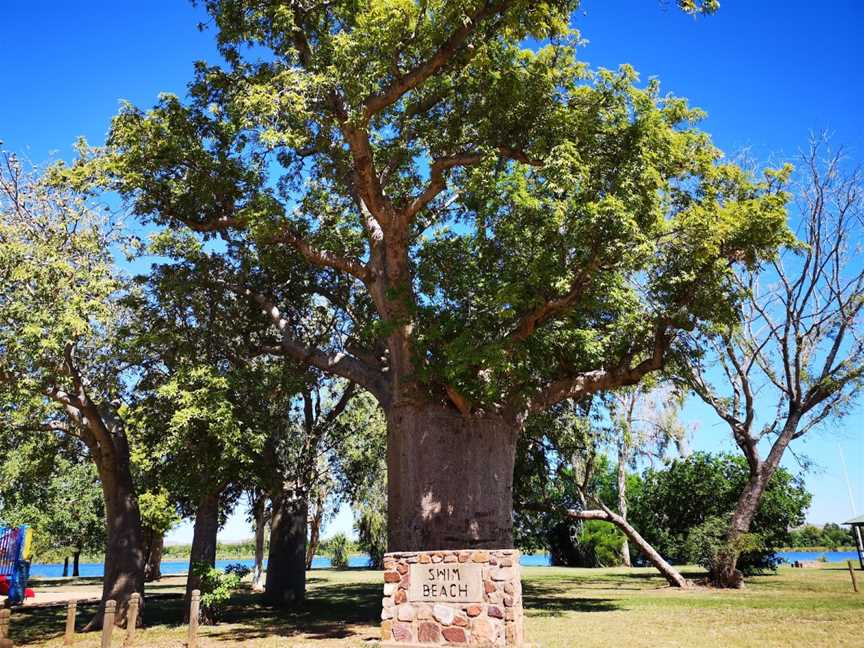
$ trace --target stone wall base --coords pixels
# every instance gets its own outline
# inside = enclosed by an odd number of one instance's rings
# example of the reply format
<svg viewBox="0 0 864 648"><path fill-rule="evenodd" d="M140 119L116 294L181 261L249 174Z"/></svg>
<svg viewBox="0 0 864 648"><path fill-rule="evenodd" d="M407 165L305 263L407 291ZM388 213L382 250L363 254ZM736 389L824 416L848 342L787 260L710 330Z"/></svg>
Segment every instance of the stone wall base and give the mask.
<svg viewBox="0 0 864 648"><path fill-rule="evenodd" d="M519 559L521 552L511 549L501 550L453 550L387 553L384 558L384 587L382 603L381 646L388 648L416 648L468 646L472 648L525 648L523 624L524 620ZM416 582L412 585L412 573Z"/></svg>

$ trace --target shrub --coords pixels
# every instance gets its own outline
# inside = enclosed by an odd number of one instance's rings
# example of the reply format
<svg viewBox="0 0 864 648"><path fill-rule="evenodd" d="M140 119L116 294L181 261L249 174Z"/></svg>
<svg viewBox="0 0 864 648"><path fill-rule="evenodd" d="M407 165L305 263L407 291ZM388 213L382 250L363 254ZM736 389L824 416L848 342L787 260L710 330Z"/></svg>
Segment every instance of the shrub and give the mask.
<svg viewBox="0 0 864 648"><path fill-rule="evenodd" d="M343 569L348 567L349 549L349 541L347 537L344 533L338 533L331 538L328 544L328 551L332 567L338 569Z"/></svg>
<svg viewBox="0 0 864 648"><path fill-rule="evenodd" d="M241 578L235 573L223 572L205 563L195 563L192 568L192 573L200 578L201 603L199 617L202 624L216 624L224 610L225 605L230 598L234 590L238 588Z"/></svg>
<svg viewBox="0 0 864 648"><path fill-rule="evenodd" d="M226 566L224 570L226 574L235 574L242 580L246 576L251 573L251 569L245 565L241 563L233 563Z"/></svg>
<svg viewBox="0 0 864 648"><path fill-rule="evenodd" d="M757 554L765 550L764 544L760 535L753 533L744 533L731 543L726 538L729 527L729 518L725 516L714 516L706 519L703 523L691 529L684 544L685 555L692 561L704 567L712 574L716 571L717 566L728 562L730 556L735 555ZM768 559L772 561L766 567L772 569L776 568L777 559ZM748 569L752 571L758 568L752 565Z"/></svg>
<svg viewBox="0 0 864 648"><path fill-rule="evenodd" d="M583 548L586 555L593 556L595 566L602 567L618 566L622 563L621 553L623 542L623 537L616 527L607 522L596 520L584 521L578 537L578 542Z"/></svg>

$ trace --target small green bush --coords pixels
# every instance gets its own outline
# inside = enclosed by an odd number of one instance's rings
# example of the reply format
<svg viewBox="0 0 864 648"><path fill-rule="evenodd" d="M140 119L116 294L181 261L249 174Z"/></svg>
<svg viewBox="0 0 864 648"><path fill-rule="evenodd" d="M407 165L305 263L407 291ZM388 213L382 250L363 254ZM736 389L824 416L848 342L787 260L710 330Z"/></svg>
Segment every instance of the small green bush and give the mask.
<svg viewBox="0 0 864 648"><path fill-rule="evenodd" d="M213 624L217 623L225 607L232 594L239 586L241 577L236 573L223 572L205 563L195 563L192 568L192 574L200 578L201 603L199 619L202 624Z"/></svg>
<svg viewBox="0 0 864 648"><path fill-rule="evenodd" d="M328 543L329 556L332 568L343 569L348 567L349 549L349 541L347 537L344 533L338 533L332 537Z"/></svg>

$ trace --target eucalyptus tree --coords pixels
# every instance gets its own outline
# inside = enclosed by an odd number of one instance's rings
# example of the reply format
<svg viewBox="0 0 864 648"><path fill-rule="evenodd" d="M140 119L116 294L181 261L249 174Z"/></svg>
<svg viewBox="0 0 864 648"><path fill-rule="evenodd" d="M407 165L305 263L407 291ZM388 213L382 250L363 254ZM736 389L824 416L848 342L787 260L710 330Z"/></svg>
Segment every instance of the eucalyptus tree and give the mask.
<svg viewBox="0 0 864 648"><path fill-rule="evenodd" d="M75 436L83 442L97 470L104 500L106 532L105 571L101 601L116 600L118 605L117 624L123 624L130 594L143 592L143 558L140 515L131 471L129 448L121 406L135 382L123 380L128 374L123 358L124 340L117 330L127 316L118 299L125 288L111 255L120 250L121 234L115 223L83 194L71 190L61 182L51 181L38 169L27 166L9 152L0 154L0 406L3 426L39 434L52 431ZM101 625L101 605L91 625Z"/></svg>
<svg viewBox="0 0 864 648"><path fill-rule="evenodd" d="M98 177L127 200L133 213L168 229L224 238L226 257L238 241L257 249L259 262L233 290L249 297L281 337L272 351L358 385L378 398L388 423L388 531L392 550L511 545L512 474L516 442L526 416L608 389L632 384L661 367L680 341L679 331L730 319L736 295L728 286L733 265L770 257L786 236L782 171L757 178L726 160L694 123L702 116L682 99L662 94L656 80L640 85L632 68L593 71L577 59L578 34L569 26L576 0L427 0L246 2L239 0L206 0L225 65L197 64L187 101L165 94L149 112L126 104L111 126L106 155L85 160L72 175ZM317 297L341 315L344 324L311 343L296 336L304 313L294 313L273 274L288 257L330 278L333 288ZM679 2L688 11L714 10L716 3Z"/></svg>
<svg viewBox="0 0 864 648"><path fill-rule="evenodd" d="M737 275L740 289L748 295L740 310L737 325L718 328L713 335L693 336L692 345L707 351L704 355L693 354L685 376L690 388L725 421L735 442L748 462L749 477L730 519L723 549L712 563L711 579L717 586L738 587L743 583L740 571L736 568L739 555L752 539L748 533L766 489L791 443L832 421L840 419L856 406L864 377L864 267L861 262L864 217L864 175L839 151L832 151L824 137L816 137L800 160L793 206L802 243L790 247L776 260Z"/></svg>
<svg viewBox="0 0 864 648"><path fill-rule="evenodd" d="M618 512L623 520L627 521L628 513L627 484L627 468L633 466L641 459L653 460L663 458L669 445L674 444L682 456L686 455L687 432L678 417L683 399L681 394L676 392L670 384L652 386L645 384L638 387L624 388L611 394L609 400L612 434L617 454L617 482ZM624 539L621 552L624 566L631 567L631 560L628 541Z"/></svg>

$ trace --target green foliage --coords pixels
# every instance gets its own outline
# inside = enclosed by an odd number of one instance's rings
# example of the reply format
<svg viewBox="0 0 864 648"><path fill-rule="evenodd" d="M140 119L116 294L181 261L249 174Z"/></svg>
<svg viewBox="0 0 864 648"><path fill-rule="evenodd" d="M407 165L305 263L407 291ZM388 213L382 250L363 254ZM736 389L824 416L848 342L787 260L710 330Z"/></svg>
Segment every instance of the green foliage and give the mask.
<svg viewBox="0 0 864 648"><path fill-rule="evenodd" d="M142 526L152 531L154 535L160 536L165 534L180 522L180 518L166 491L162 489L157 492L148 491L140 493L138 497L139 509L141 514Z"/></svg>
<svg viewBox="0 0 864 648"><path fill-rule="evenodd" d="M200 615L202 623L213 624L217 622L233 592L239 587L241 577L236 573L223 572L205 563L194 563L191 572L201 578L201 600Z"/></svg>
<svg viewBox="0 0 864 648"><path fill-rule="evenodd" d="M728 454L695 453L685 459L675 459L661 469L648 469L642 475L642 490L631 499L630 520L648 542L667 559L680 564L699 561L706 563L715 560L719 552L734 549L723 545L721 529L724 520L728 520L749 475L745 458ZM738 566L744 572L773 567L773 548L788 545L789 529L802 523L812 497L804 488L802 479L781 468L773 476L768 484L751 527L751 532L739 548L744 551Z"/></svg>
<svg viewBox="0 0 864 648"><path fill-rule="evenodd" d="M571 26L576 0L521 0L497 4L469 0L330 2L309 6L205 0L226 65L209 67L199 62L186 99L164 94L150 111L125 104L113 122L105 150L82 150L81 162L59 175L73 184L96 181L120 194L135 215L169 230L162 242L177 255L201 259L207 244L190 242L190 228L206 240L226 230L232 243L211 253L242 271L242 285L270 297L287 313L285 334L309 342L298 323L332 307L337 325L310 340L327 358L295 348L289 356L373 387L383 349L402 348L407 355L387 369L396 382L409 379L428 400L438 402L452 389L479 410L500 411L508 403L520 408L561 380L652 355L659 332L733 321L739 294L729 286L735 263L757 264L793 238L785 225L785 168L754 176L727 160L696 125L702 114L682 99L662 93L658 81L641 82L633 68L591 70L577 58L580 36ZM689 13L713 13L718 2L679 0L678 6ZM533 323L529 334L515 336L524 315L560 303ZM327 360L351 348L354 372ZM431 185L429 168L437 162L445 167Z"/></svg>
<svg viewBox="0 0 864 648"><path fill-rule="evenodd" d="M338 569L344 569L348 567L348 561L350 553L350 542L346 535L340 532L329 538L327 543L322 543L322 548L327 554L330 559L332 567Z"/></svg>
<svg viewBox="0 0 864 648"><path fill-rule="evenodd" d="M77 552L87 554L103 551L105 541L104 506L99 482L94 465L82 456L82 448L76 440L46 433L36 436L24 435L22 439L6 430L0 432L0 507L0 525L8 526L29 525L33 530L32 554L36 560L45 561L61 560Z"/></svg>
<svg viewBox="0 0 864 648"><path fill-rule="evenodd" d="M624 537L614 525L602 521L590 520L582 523L576 540L584 553L592 557L596 563L590 566L602 567L616 566L621 564L621 550Z"/></svg>
<svg viewBox="0 0 864 648"><path fill-rule="evenodd" d="M383 556L387 549L387 471L386 467L387 445L386 421L380 408L369 394L359 394L352 402L338 421L339 428L335 434L340 440L335 458L336 470L342 498L351 504L354 514L354 526L357 532L359 549L370 557L370 565L377 569L383 566Z"/></svg>
<svg viewBox="0 0 864 648"><path fill-rule="evenodd" d="M694 527L688 532L683 548L684 553L688 558L688 562L693 562L702 566L712 573L721 566L730 564L731 557L765 554L766 550L761 536L755 533L743 533L730 543L727 538L730 520L728 516L713 516L707 518L700 524ZM765 555L760 562L759 567L774 567L775 562ZM755 566L749 561L742 561L742 565L751 569Z"/></svg>
<svg viewBox="0 0 864 648"><path fill-rule="evenodd" d="M835 523L827 523L821 528L808 524L798 529L793 529L789 534L789 546L797 548L823 547L835 550L840 547L853 546L854 542L852 531Z"/></svg>
<svg viewBox="0 0 864 648"><path fill-rule="evenodd" d="M360 550L369 556L369 566L374 569L382 569L387 548L386 490L382 488L375 492L376 498L372 500L361 502L355 506L355 521L354 525L358 535L357 543Z"/></svg>

